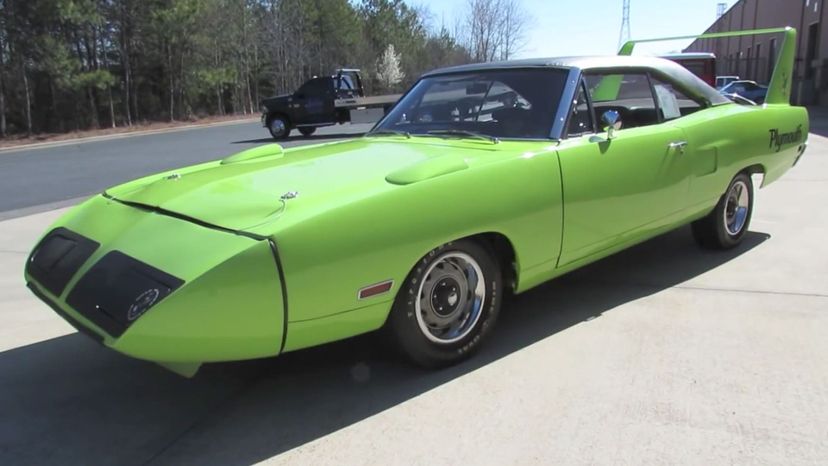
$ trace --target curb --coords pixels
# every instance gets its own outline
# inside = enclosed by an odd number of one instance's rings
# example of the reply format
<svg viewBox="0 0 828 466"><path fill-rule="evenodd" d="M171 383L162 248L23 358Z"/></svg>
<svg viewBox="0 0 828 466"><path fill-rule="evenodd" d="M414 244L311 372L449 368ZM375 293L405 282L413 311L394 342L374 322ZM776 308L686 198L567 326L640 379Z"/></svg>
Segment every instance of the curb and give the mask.
<svg viewBox="0 0 828 466"><path fill-rule="evenodd" d="M0 222L6 221L52 211L76 205L95 196L97 193L54 202L26 207L0 212Z"/></svg>
<svg viewBox="0 0 828 466"><path fill-rule="evenodd" d="M247 117L249 118L218 122L187 125L151 130L145 130L133 131L104 135L48 142L25 144L16 146L0 147L0 153L52 147L101 141L126 138L130 137L183 131L195 129L222 126L226 126L247 123L259 120L259 117Z"/></svg>

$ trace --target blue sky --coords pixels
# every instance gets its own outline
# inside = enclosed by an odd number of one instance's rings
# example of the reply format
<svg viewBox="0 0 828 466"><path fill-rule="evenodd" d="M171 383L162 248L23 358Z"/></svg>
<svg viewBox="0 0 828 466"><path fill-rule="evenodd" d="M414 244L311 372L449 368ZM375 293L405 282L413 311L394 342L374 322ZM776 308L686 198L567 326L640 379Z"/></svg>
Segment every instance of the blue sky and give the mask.
<svg viewBox="0 0 828 466"><path fill-rule="evenodd" d="M622 0L518 0L533 18L527 36L528 42L519 57L614 54L617 50L622 14ZM632 37L638 39L681 35L700 34L715 21L717 4L726 0L631 0L631 25ZM432 21L437 28L443 22L451 29L457 18L462 16L468 0L411 0L410 4L426 6L433 15ZM687 45L688 41L642 46L635 53L652 54L676 51ZM728 8L735 4L737 0L727 0Z"/></svg>

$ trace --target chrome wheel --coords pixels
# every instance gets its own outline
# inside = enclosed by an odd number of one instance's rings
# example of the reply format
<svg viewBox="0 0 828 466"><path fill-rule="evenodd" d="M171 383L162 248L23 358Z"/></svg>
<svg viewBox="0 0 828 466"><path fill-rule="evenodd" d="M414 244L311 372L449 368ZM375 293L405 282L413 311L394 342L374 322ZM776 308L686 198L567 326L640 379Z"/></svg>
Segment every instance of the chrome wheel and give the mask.
<svg viewBox="0 0 828 466"><path fill-rule="evenodd" d="M469 239L459 239L437 247L422 257L412 269L400 287L384 328L393 343L412 361L424 367L440 367L459 362L467 358L481 347L492 332L500 311L503 280L499 261L485 243Z"/></svg>
<svg viewBox="0 0 828 466"><path fill-rule="evenodd" d="M753 184L748 172L740 172L730 182L714 208L708 215L692 222L692 230L694 238L702 247L712 249L730 249L741 243L749 228L753 209Z"/></svg>
<svg viewBox="0 0 828 466"><path fill-rule="evenodd" d="M269 129L271 133L274 138L280 138L286 135L287 130L287 126L284 120L281 118L276 117L271 120L269 124Z"/></svg>
<svg viewBox="0 0 828 466"><path fill-rule="evenodd" d="M748 216L750 201L750 190L745 182L739 180L734 183L727 194L726 202L724 210L724 223L728 234L732 236L738 235L744 227Z"/></svg>
<svg viewBox="0 0 828 466"><path fill-rule="evenodd" d="M468 336L479 320L485 301L486 288L483 273L480 266L470 255L460 252L449 252L437 258L427 269L419 286L415 307L415 313L418 325L424 336L432 342L442 344L454 343Z"/></svg>

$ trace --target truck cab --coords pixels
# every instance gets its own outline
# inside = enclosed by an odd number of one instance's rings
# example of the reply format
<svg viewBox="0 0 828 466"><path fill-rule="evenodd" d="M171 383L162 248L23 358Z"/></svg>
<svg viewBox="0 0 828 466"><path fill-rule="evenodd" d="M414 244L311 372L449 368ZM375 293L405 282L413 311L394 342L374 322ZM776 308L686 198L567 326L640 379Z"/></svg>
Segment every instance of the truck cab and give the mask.
<svg viewBox="0 0 828 466"><path fill-rule="evenodd" d="M359 69L343 69L345 68L336 70L336 73L333 77L333 83L338 99L364 97L364 91Z"/></svg>
<svg viewBox="0 0 828 466"><path fill-rule="evenodd" d="M680 64L711 86L715 88L717 84L715 71L716 69L716 56L712 53L674 53L660 56Z"/></svg>
<svg viewBox="0 0 828 466"><path fill-rule="evenodd" d="M343 99L358 99L364 97L364 90L358 69L337 69L332 76L313 77L305 82L293 93L269 98L262 101L262 125L267 127L274 138L279 139L287 137L292 129L297 127L303 136L311 136L318 127L332 125L349 121L348 110L337 108L336 102Z"/></svg>

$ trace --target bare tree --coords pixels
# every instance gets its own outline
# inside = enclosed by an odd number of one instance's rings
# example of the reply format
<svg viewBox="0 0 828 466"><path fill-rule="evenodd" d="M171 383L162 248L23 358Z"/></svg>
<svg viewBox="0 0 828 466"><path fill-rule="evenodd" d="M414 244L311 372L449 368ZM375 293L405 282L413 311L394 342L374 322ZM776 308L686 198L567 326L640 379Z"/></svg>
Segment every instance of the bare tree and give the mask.
<svg viewBox="0 0 828 466"><path fill-rule="evenodd" d="M501 43L501 48L499 52L501 60L508 60L515 54L521 51L526 44L526 38L525 34L531 22L531 18L525 10L523 10L517 0L501 0L501 7L502 15L501 34L502 38Z"/></svg>
<svg viewBox="0 0 828 466"><path fill-rule="evenodd" d="M525 33L530 21L530 17L520 5L517 0L468 0L467 14L460 24L460 34L474 61L508 60L525 46Z"/></svg>

